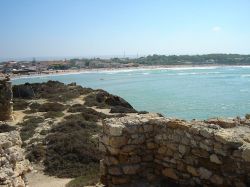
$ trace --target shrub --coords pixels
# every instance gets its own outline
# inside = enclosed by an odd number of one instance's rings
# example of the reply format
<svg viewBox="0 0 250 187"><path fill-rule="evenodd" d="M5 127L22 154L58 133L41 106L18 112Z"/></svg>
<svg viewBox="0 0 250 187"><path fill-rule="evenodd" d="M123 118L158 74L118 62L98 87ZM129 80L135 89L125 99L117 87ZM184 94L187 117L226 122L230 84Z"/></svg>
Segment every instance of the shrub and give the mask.
<svg viewBox="0 0 250 187"><path fill-rule="evenodd" d="M49 130L43 130L39 132L41 133L39 134L43 135L47 135L49 132Z"/></svg>
<svg viewBox="0 0 250 187"><path fill-rule="evenodd" d="M120 97L110 94L107 92L103 90L97 90L97 92L89 94L89 95L85 97L85 105L90 107L95 106L99 108L104 108L111 109L111 112L114 113L136 113L137 111L126 101Z"/></svg>
<svg viewBox="0 0 250 187"><path fill-rule="evenodd" d="M28 107L29 103L22 99L13 99L13 110L16 110L14 111L19 110L24 110Z"/></svg>
<svg viewBox="0 0 250 187"><path fill-rule="evenodd" d="M78 118L80 120L82 120L96 122L101 119L103 119L109 117L109 116L97 111L91 108L86 108L86 107L82 105L77 104L72 106L71 106L68 111L69 112L73 113L77 112L81 112L81 114L71 115L65 117L65 119L69 119Z"/></svg>
<svg viewBox="0 0 250 187"><path fill-rule="evenodd" d="M92 136L100 132L100 127L96 124L92 122L89 122L72 118L58 124L51 129L50 134L46 137L45 142L47 142L46 155L44 162L45 168L45 172L50 175L54 175L58 177L76 177L87 174L89 169L94 165L98 164L101 154L98 149L98 140Z"/></svg>
<svg viewBox="0 0 250 187"><path fill-rule="evenodd" d="M66 85L60 82L56 81L49 81L46 83L35 83L31 84L27 83L23 85L18 85L19 87L32 88L32 92L33 92L36 98L43 98L53 102L60 102L60 101L64 102L78 97L81 95L87 94L92 92L93 90L89 88L82 88L81 86L77 86L74 84L72 84ZM14 94L17 95L18 97L18 94Z"/></svg>
<svg viewBox="0 0 250 187"><path fill-rule="evenodd" d="M0 123L0 133L9 132L17 129L16 128L16 127L8 125L9 124L4 123Z"/></svg>
<svg viewBox="0 0 250 187"><path fill-rule="evenodd" d="M38 162L42 161L45 157L46 153L45 147L40 143L40 144L33 145L27 149L28 153L27 156L26 156L29 161L34 162Z"/></svg>
<svg viewBox="0 0 250 187"><path fill-rule="evenodd" d="M85 105L90 107L95 106L99 108L109 108L108 104L107 106L103 101L98 101L96 97L96 94L94 93L92 93L90 94L84 98L85 100L84 106Z"/></svg>
<svg viewBox="0 0 250 187"><path fill-rule="evenodd" d="M50 111L46 112L43 116L47 119L48 118L56 118L64 116L64 113L60 111Z"/></svg>
<svg viewBox="0 0 250 187"><path fill-rule="evenodd" d="M30 106L30 110L35 111L33 112L38 112L38 111L41 106L42 105L36 102L32 102L34 103L30 104L29 108Z"/></svg>
<svg viewBox="0 0 250 187"><path fill-rule="evenodd" d="M111 107L110 113L136 113L137 111L136 110L132 108L131 110L131 108L127 108L122 106L114 106L116 107Z"/></svg>
<svg viewBox="0 0 250 187"><path fill-rule="evenodd" d="M44 120L45 119L41 117L31 116L27 116L26 118L27 120L22 123L18 123L18 125L22 126L21 130L20 131L20 135L22 139L22 141L28 140L30 138L34 135L35 131L35 130L39 125L40 122L41 124Z"/></svg>
<svg viewBox="0 0 250 187"><path fill-rule="evenodd" d="M95 165L91 165L88 169L88 173L87 173L84 175L76 178L70 181L66 186L67 187L83 187L96 184L98 181L99 183L99 165L97 164L93 164Z"/></svg>
<svg viewBox="0 0 250 187"><path fill-rule="evenodd" d="M245 117L246 119L250 119L250 114L246 114Z"/></svg>
<svg viewBox="0 0 250 187"><path fill-rule="evenodd" d="M49 103L45 103L41 105L40 106L38 110L40 112L54 111L55 112L62 111L66 109L66 106L60 103L54 102L47 102Z"/></svg>

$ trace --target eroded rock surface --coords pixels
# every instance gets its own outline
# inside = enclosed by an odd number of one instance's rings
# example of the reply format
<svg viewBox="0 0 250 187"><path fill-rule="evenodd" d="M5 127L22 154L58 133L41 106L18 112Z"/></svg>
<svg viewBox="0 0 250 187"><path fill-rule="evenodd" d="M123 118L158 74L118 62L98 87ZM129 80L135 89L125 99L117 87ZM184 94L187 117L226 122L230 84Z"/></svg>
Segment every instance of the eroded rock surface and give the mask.
<svg viewBox="0 0 250 187"><path fill-rule="evenodd" d="M25 159L24 155L24 151L21 147L22 142L18 131L9 131L11 132L6 132L0 133L0 182L0 186L13 187L25 187L27 184L26 177L25 179L25 174L31 170L31 167L29 161Z"/></svg>

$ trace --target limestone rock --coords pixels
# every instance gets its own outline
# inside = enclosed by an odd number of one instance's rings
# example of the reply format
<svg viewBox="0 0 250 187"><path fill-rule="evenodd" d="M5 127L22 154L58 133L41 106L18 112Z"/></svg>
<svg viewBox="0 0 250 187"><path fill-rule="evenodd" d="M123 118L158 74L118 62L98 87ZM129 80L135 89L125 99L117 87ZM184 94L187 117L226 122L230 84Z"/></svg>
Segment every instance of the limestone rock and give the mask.
<svg viewBox="0 0 250 187"><path fill-rule="evenodd" d="M223 178L222 177L217 175L213 175L211 178L212 183L216 184L217 185L222 185L223 183Z"/></svg>
<svg viewBox="0 0 250 187"><path fill-rule="evenodd" d="M250 162L250 143L247 144L241 147L242 151L242 157L245 161Z"/></svg>
<svg viewBox="0 0 250 187"><path fill-rule="evenodd" d="M197 171L194 167L188 165L187 167L187 171L191 174L193 175L191 176L199 176L198 172Z"/></svg>
<svg viewBox="0 0 250 187"><path fill-rule="evenodd" d="M177 180L178 180L178 177L175 172L172 168L165 168L162 172L163 175L172 179Z"/></svg>
<svg viewBox="0 0 250 187"><path fill-rule="evenodd" d="M212 174L213 173L205 168L201 167L198 169L199 174L201 179L209 179L211 176Z"/></svg>
<svg viewBox="0 0 250 187"><path fill-rule="evenodd" d="M129 175L134 174L135 174L139 171L140 167L140 165L138 164L134 165L127 165L122 167L124 168L122 168L124 173Z"/></svg>
<svg viewBox="0 0 250 187"><path fill-rule="evenodd" d="M25 159L24 155L24 151L21 147L21 139L18 131L11 131L4 133L0 133L0 149L1 147L0 162L1 167L0 174L0 185L5 184L9 187L24 187L26 186L25 181L25 174L31 170L32 169L28 160Z"/></svg>
<svg viewBox="0 0 250 187"><path fill-rule="evenodd" d="M212 154L211 156L210 154L210 161L217 164L222 164L221 160L220 160L216 154Z"/></svg>
<svg viewBox="0 0 250 187"><path fill-rule="evenodd" d="M112 175L122 175L122 172L120 168L115 166L111 166L110 168L109 166L108 173L110 173Z"/></svg>

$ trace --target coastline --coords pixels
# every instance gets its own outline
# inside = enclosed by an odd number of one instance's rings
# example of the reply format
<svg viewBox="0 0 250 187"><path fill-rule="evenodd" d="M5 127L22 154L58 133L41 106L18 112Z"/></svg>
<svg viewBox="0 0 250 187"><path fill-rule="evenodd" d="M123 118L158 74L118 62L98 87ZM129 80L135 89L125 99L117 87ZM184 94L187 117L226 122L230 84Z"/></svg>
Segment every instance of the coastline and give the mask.
<svg viewBox="0 0 250 187"><path fill-rule="evenodd" d="M10 75L11 80L15 80L23 78L41 77L54 76L69 75L74 74L93 73L118 72L135 71L154 70L162 70L166 69L173 70L180 70L199 69L211 69L223 67L246 67L250 68L250 65L227 65L214 64L210 65L156 65L146 66L144 65L136 67L113 68L95 68L87 69L85 68L73 70L61 70L45 71L41 73L33 73L25 75L21 75L11 74Z"/></svg>

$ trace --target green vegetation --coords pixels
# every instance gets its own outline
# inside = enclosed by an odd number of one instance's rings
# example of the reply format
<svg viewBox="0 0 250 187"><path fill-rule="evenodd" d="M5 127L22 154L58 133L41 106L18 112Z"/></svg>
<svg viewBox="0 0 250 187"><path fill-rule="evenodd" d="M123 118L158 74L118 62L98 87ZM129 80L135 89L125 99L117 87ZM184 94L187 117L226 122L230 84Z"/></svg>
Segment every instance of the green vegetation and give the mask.
<svg viewBox="0 0 250 187"><path fill-rule="evenodd" d="M129 64L133 63L134 65L135 66L140 64L143 65L206 65L210 64L233 65L250 65L250 55L228 54L217 54L195 55L168 55L170 56L163 55L159 55L153 54L155 55L150 55L145 57L135 58L120 58L102 59L98 58L88 59L72 59L69 61L68 68L75 67L79 68L83 65L85 67L89 68L93 67L97 68L99 67L94 65L97 64L102 64L101 68L106 66L105 65L112 68L112 64L115 68L119 63L120 65L125 64Z"/></svg>
<svg viewBox="0 0 250 187"><path fill-rule="evenodd" d="M30 138L34 135L35 131L35 129L40 125L38 124L44 122L44 118L43 117L31 116L26 116L26 120L22 123L18 123L18 125L22 126L20 133L20 135L22 139L22 141L28 140Z"/></svg>
<svg viewBox="0 0 250 187"><path fill-rule="evenodd" d="M54 102L49 102L41 104L40 104L36 102L35 102L30 105L30 109L34 112L57 112L65 110L67 107L67 106L60 103Z"/></svg>
<svg viewBox="0 0 250 187"><path fill-rule="evenodd" d="M63 102L68 101L72 99L77 98L81 95L84 95L92 92L93 90L89 88L84 88L80 86L78 86L74 84L66 85L60 82L56 81L49 81L45 83L34 83L32 84L28 83L21 85L14 85L13 88L13 94L14 98L32 98L41 99L41 98L49 100L51 102Z"/></svg>
<svg viewBox="0 0 250 187"><path fill-rule="evenodd" d="M246 114L245 117L246 119L250 119L250 114Z"/></svg>
<svg viewBox="0 0 250 187"><path fill-rule="evenodd" d="M235 64L236 65L240 64L242 65L246 64L250 64L250 55L227 54L226 54L209 54L205 55L178 55L180 56L175 55L171 55L167 56L163 55L151 55L146 57L142 57L137 59L135 59L135 63L147 65L188 65L188 64L192 65L213 64L218 64L231 65Z"/></svg>
<svg viewBox="0 0 250 187"><path fill-rule="evenodd" d="M14 111L19 110L23 110L27 109L27 108L29 104L28 102L22 99L15 98L14 100L13 98L13 109Z"/></svg>
<svg viewBox="0 0 250 187"><path fill-rule="evenodd" d="M84 187L88 185L93 185L97 183L98 181L99 183L99 167L96 165L92 165L94 166L90 167L87 174L76 178L69 182L66 186L67 187Z"/></svg>
<svg viewBox="0 0 250 187"><path fill-rule="evenodd" d="M64 113L61 111L50 111L46 112L43 116L46 118L44 119L50 118L54 118L52 119L62 117L64 116Z"/></svg>
<svg viewBox="0 0 250 187"><path fill-rule="evenodd" d="M112 95L107 92L103 90L97 90L96 92L92 93L85 97L85 101L84 105L91 107L94 106L101 108L111 109L110 113L136 113L137 111L126 101L120 97L118 96Z"/></svg>
<svg viewBox="0 0 250 187"><path fill-rule="evenodd" d="M101 155L98 149L98 140L92 136L100 133L100 127L94 123L76 119L72 118L62 122L57 125L51 129L50 134L46 137L45 141L47 142L46 155L44 162L45 168L45 172L50 175L54 175L60 177L77 177L82 175L86 175L93 166L97 166Z"/></svg>
<svg viewBox="0 0 250 187"><path fill-rule="evenodd" d="M65 110L67 107L64 105L60 103L55 102L51 102L49 103L45 103L40 106L38 110L40 112L44 112L51 111L56 112Z"/></svg>
<svg viewBox="0 0 250 187"><path fill-rule="evenodd" d="M59 70L65 70L70 68L70 66L69 65L61 64L52 64L54 65L50 65L49 64L48 69Z"/></svg>
<svg viewBox="0 0 250 187"><path fill-rule="evenodd" d="M4 123L0 123L0 133L9 132L17 129L16 128L16 127L8 125L9 124Z"/></svg>
<svg viewBox="0 0 250 187"><path fill-rule="evenodd" d="M82 105L77 104L72 106L71 106L68 111L72 113L81 112L80 114L66 116L65 119L72 119L83 120L93 122L97 122L99 120L109 117L109 116L102 113L98 112L95 110L91 108L86 108L86 107Z"/></svg>
<svg viewBox="0 0 250 187"><path fill-rule="evenodd" d="M88 106L90 107L95 106L99 108L109 108L109 106L102 100L98 100L97 95L96 97L96 93L93 93L89 94L89 95L85 97L85 101L84 105Z"/></svg>
<svg viewBox="0 0 250 187"><path fill-rule="evenodd" d="M45 146L40 143L38 144L34 144L27 149L28 153L26 157L28 157L26 158L30 160L29 161L37 163L35 162L39 162L45 158L46 153Z"/></svg>

